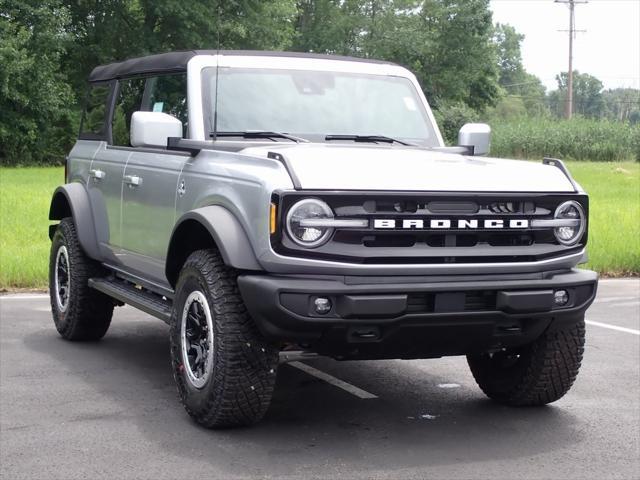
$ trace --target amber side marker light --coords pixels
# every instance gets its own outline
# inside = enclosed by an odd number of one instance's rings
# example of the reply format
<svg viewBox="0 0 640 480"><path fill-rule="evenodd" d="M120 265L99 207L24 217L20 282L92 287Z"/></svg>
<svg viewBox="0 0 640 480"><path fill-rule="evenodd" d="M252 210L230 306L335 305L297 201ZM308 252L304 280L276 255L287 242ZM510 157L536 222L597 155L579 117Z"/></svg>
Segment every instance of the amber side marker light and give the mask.
<svg viewBox="0 0 640 480"><path fill-rule="evenodd" d="M272 234L273 235L276 231L276 218L277 208L275 204L271 202L270 207L270 234Z"/></svg>

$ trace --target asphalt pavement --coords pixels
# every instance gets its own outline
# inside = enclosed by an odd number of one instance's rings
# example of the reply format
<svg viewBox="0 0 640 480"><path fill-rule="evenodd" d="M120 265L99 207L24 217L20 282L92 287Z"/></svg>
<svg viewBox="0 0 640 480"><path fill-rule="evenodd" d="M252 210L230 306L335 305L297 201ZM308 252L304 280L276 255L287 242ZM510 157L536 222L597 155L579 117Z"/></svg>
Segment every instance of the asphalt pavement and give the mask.
<svg viewBox="0 0 640 480"><path fill-rule="evenodd" d="M410 361L342 362L321 358L281 366L274 400L264 421L255 427L221 431L205 430L192 422L179 403L169 364L168 326L129 307L117 308L112 325L103 341L91 344L65 342L54 330L47 296L17 295L0 297L0 479L96 479L325 478L456 479L460 478L515 479L640 479L640 279L602 281L595 304L588 310L587 343L582 369L572 390L562 400L543 408L508 408L487 400L476 385L463 357Z"/></svg>

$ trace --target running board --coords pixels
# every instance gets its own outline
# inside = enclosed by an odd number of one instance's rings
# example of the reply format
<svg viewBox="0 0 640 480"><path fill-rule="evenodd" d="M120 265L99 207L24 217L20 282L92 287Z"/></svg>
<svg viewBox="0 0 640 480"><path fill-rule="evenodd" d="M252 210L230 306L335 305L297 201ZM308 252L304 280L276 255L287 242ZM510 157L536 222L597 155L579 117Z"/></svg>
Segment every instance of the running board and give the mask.
<svg viewBox="0 0 640 480"><path fill-rule="evenodd" d="M115 278L90 278L88 284L89 286L115 299L132 306L146 313L156 317L168 324L170 323L172 304L171 300L146 290L137 288L132 284L126 281Z"/></svg>

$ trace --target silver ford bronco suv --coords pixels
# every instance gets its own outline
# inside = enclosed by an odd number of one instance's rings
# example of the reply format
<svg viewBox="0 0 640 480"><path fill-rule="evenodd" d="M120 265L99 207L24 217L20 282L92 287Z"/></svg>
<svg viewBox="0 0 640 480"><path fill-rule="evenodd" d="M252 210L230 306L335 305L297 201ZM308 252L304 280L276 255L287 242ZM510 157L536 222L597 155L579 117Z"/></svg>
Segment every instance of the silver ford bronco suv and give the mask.
<svg viewBox="0 0 640 480"><path fill-rule="evenodd" d="M585 341L584 314L596 294L597 274L574 267L586 261L588 197L559 160L545 159L539 163L488 158L490 128L483 124L469 124L460 129L458 146L446 147L416 77L403 67L385 62L311 54L229 51L185 51L143 57L97 67L92 72L79 138L66 160L65 184L55 190L50 207L50 293L54 323L61 336L69 340L99 340L109 328L114 306L129 304L170 324L170 356L181 401L194 420L208 427L244 426L262 419L270 403L280 357L320 354L338 359L419 359L464 354L480 388L491 398L506 405L543 405L563 397L577 376Z"/></svg>

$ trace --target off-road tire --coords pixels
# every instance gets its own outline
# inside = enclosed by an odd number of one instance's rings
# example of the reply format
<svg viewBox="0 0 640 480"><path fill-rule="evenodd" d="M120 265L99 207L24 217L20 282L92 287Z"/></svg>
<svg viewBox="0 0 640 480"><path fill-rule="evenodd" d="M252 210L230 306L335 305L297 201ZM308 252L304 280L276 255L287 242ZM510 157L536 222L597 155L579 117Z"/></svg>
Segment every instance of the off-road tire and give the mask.
<svg viewBox="0 0 640 480"><path fill-rule="evenodd" d="M87 257L83 251L78 240L76 229L72 218L68 217L61 220L52 239L49 267L49 286L52 315L57 330L64 339L74 341L95 341L100 339L106 334L111 322L114 306L113 300L106 295L89 287L88 282L89 278L104 276L105 272L99 263ZM58 250L65 246L69 263L68 268L70 283L69 293L66 308L62 311L57 302L54 281Z"/></svg>
<svg viewBox="0 0 640 480"><path fill-rule="evenodd" d="M174 376L181 401L189 415L198 423L208 428L224 428L254 424L263 418L269 406L274 388L279 357L278 350L264 339L247 311L237 286L237 271L225 265L217 250L199 250L190 255L181 270L177 284L175 300L170 324L171 354ZM203 293L209 305L213 327L213 366L204 386L197 389L187 375L188 359L183 358L181 339L181 330L183 310L189 296L196 291Z"/></svg>
<svg viewBox="0 0 640 480"><path fill-rule="evenodd" d="M565 395L574 383L580 367L585 345L585 324L583 319L576 323L548 331L532 343L520 348L494 354L468 355L467 360L476 382L486 395L497 402L512 406L540 406L556 401ZM513 358L517 354L519 358Z"/></svg>

